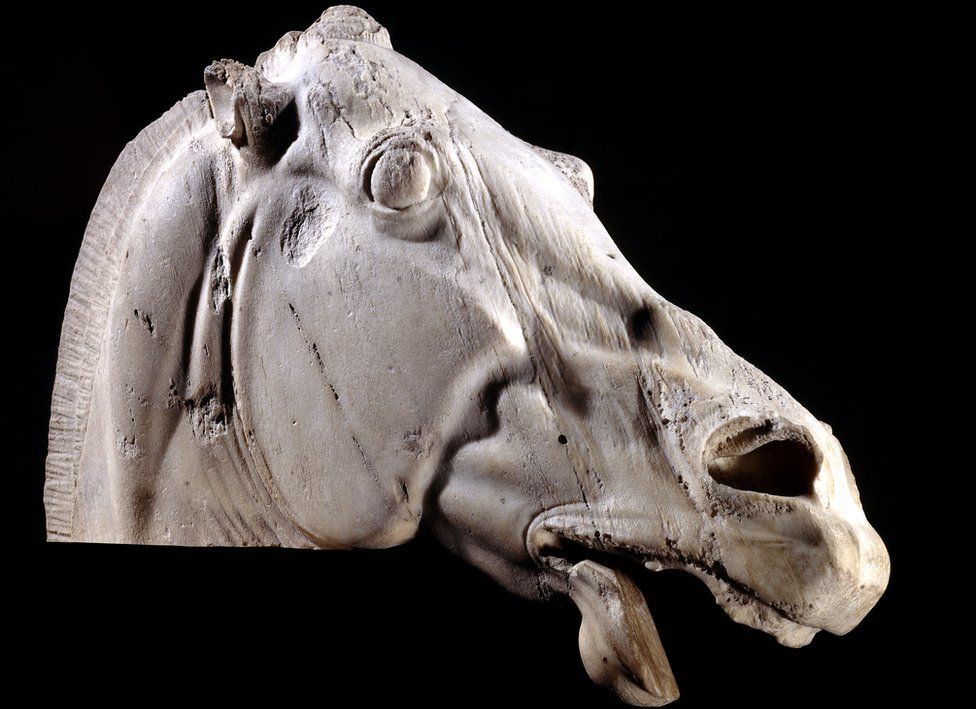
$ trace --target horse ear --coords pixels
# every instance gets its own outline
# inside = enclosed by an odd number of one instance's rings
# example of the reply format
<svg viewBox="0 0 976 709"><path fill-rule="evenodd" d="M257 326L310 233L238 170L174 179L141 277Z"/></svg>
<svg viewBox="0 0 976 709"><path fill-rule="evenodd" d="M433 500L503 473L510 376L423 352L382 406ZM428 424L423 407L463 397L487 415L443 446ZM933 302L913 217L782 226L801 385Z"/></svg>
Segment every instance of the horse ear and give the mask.
<svg viewBox="0 0 976 709"><path fill-rule="evenodd" d="M264 77L258 70L235 61L224 59L210 65L204 72L205 84L218 133L232 142L246 159L270 164L277 161L297 136L297 114L292 95L289 91Z"/></svg>
<svg viewBox="0 0 976 709"><path fill-rule="evenodd" d="M594 180L592 171L586 162L575 156L534 146L534 150L551 162L570 182L592 207L594 195Z"/></svg>

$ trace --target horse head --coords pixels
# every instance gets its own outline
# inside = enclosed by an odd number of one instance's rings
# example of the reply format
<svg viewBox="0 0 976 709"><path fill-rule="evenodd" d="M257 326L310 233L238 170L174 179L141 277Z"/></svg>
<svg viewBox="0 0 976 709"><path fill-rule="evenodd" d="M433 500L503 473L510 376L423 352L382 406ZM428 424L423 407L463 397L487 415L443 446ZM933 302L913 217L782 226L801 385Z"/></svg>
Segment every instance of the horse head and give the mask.
<svg viewBox="0 0 976 709"><path fill-rule="evenodd" d="M592 209L593 175L581 159L537 148L511 135L471 103L391 48L388 32L358 8L332 8L304 33L289 33L251 66L223 59L205 70L205 85L148 128L122 153L95 207L74 275L63 332L52 418L45 499L51 539L187 545L255 545L328 548L387 547L407 542L424 526L448 547L513 591L529 597L571 596L582 613L581 652L590 676L634 704L662 704L678 694L645 602L629 576L636 570L682 569L703 580L732 619L771 633L788 646L806 644L819 629L842 634L855 626L879 598L888 580L888 554L863 513L848 462L832 431L762 373L733 353L703 322L660 297L624 259Z"/></svg>

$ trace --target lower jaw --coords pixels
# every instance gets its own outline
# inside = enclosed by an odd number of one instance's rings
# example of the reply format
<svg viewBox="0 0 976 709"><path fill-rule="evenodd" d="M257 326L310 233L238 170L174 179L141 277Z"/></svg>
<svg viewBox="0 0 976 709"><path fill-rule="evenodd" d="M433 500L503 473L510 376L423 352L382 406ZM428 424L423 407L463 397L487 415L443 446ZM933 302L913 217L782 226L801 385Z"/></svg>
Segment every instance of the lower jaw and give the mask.
<svg viewBox="0 0 976 709"><path fill-rule="evenodd" d="M582 621L579 639L581 657L592 680L608 688L629 704L641 706L661 706L678 698L678 689L645 600L627 571L622 569L628 562L627 557L594 553L600 560L584 557L577 561L550 556L539 559L555 573L566 579L570 597L580 610ZM666 560L651 559L643 562L644 568L654 571L669 569L683 570L702 580L713 594L717 602L733 620L772 635L784 646L799 647L808 644L819 630L789 619L785 614L720 578L703 566Z"/></svg>
<svg viewBox="0 0 976 709"><path fill-rule="evenodd" d="M684 569L704 582L727 615L734 621L771 635L782 645L795 648L806 646L811 642L820 629L802 624L788 617L782 612L701 569L692 567Z"/></svg>
<svg viewBox="0 0 976 709"><path fill-rule="evenodd" d="M566 543L579 547L573 558L554 556L536 556L539 561L562 574L568 574L577 561L591 560L604 566L611 567L629 575L640 571L640 566L649 571L656 572L666 570L683 571L701 580L713 595L717 603L733 621L774 636L782 645L796 648L808 645L820 629L799 622L774 606L760 599L748 589L725 574L721 574L712 567L682 555L660 556L653 553L634 550L629 553L614 551L600 551L587 545L573 535L545 530L559 547Z"/></svg>

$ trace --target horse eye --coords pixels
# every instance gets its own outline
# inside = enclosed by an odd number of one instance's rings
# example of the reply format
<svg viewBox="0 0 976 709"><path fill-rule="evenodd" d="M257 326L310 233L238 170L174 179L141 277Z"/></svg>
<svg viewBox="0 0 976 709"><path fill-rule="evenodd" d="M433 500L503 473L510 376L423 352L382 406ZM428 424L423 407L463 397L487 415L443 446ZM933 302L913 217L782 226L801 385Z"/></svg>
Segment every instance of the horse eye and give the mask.
<svg viewBox="0 0 976 709"><path fill-rule="evenodd" d="M402 210L421 202L427 197L431 182L431 170L427 157L420 151L397 145L386 150L376 159L367 178L369 195L375 203L392 210Z"/></svg>

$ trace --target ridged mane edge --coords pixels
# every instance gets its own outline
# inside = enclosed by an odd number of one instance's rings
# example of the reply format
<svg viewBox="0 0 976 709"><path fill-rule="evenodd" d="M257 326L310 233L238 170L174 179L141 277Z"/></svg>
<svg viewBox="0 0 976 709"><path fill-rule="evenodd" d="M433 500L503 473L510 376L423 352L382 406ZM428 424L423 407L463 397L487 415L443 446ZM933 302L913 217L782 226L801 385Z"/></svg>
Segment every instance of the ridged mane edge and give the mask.
<svg viewBox="0 0 976 709"><path fill-rule="evenodd" d="M120 260L124 258L131 219L141 206L139 192L155 182L168 164L167 157L212 119L206 92L200 89L188 95L138 134L124 149L115 162L93 208L73 272L62 328L53 391L43 498L46 518L47 540L52 541L72 541L77 490L78 468L87 427L92 391L92 382L105 335L105 327L119 274Z"/></svg>

